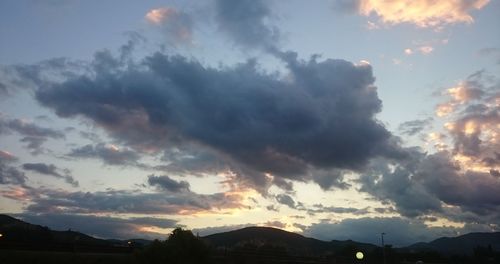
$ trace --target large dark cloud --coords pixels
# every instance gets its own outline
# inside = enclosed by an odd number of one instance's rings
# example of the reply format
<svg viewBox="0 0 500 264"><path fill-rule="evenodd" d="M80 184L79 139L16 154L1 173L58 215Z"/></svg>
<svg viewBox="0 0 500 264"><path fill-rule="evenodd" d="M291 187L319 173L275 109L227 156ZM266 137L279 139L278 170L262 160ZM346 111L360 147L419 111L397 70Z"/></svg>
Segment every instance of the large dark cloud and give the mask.
<svg viewBox="0 0 500 264"><path fill-rule="evenodd" d="M73 178L70 174L69 170L65 169L60 169L56 167L56 166L52 164L38 163L27 163L23 164L23 169L37 172L38 173L45 175L49 175L57 178L65 180L68 184L70 184L75 187L78 187L79 185L78 181Z"/></svg>
<svg viewBox="0 0 500 264"><path fill-rule="evenodd" d="M215 0L216 14L216 21L220 30L230 36L235 43L241 45L246 48L261 48L267 51L275 51L280 38L280 34L279 29L269 24L274 17L269 7L267 1L259 0L243 0L239 1L223 0Z"/></svg>
<svg viewBox="0 0 500 264"><path fill-rule="evenodd" d="M157 151L194 142L200 147L210 149L220 161L255 187L265 188L269 180L264 173L270 173L278 177L299 180L316 180L326 187L336 185L341 186L338 180L326 181L324 177L315 177L316 173L340 168L351 170L361 170L369 159L376 156L397 157L401 155L391 135L374 117L381 109L381 102L377 95L371 66L366 64L356 65L346 61L328 59L320 62L314 57L307 61L298 60L296 54L290 52L279 54L289 70L287 77L263 72L253 60L231 67L212 68L180 56L169 56L159 53L147 57L139 64L124 64L107 53L99 54L92 63L94 67L92 74L78 76L36 91L36 99L44 105L53 109L62 117L84 116L104 128L116 139L140 151ZM91 147L86 147L89 153L97 152Z"/></svg>
<svg viewBox="0 0 500 264"><path fill-rule="evenodd" d="M76 231L101 238L125 239L138 238L157 238L165 239L166 235L162 234L147 232L140 229L144 227L171 228L176 226L177 220L146 217L122 218L105 216L66 214L57 214L49 213L39 214L23 213L17 215L25 221L35 224L46 226L54 230L66 230L70 229Z"/></svg>

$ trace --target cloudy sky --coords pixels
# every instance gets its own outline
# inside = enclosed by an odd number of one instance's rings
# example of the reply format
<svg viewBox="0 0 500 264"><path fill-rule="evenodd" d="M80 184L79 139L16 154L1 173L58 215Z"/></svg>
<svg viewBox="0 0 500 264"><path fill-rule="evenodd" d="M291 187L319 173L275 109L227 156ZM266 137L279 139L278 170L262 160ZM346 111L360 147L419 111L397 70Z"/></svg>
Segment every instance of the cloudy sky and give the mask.
<svg viewBox="0 0 500 264"><path fill-rule="evenodd" d="M476 231L500 231L500 31L500 0L391 1L363 0L287 1L270 0L150 1L9 0L0 3L0 212L55 229L74 229L102 238L164 238L175 226L184 226L202 235L254 225L273 226L324 240L351 239L379 244L380 232L386 232L386 242L398 246Z"/></svg>

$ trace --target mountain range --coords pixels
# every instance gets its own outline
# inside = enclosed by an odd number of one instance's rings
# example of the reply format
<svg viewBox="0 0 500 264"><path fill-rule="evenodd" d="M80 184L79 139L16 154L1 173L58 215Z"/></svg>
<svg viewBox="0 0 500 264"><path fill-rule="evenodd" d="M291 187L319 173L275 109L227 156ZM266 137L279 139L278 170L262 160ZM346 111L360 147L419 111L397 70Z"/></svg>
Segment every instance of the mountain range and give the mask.
<svg viewBox="0 0 500 264"><path fill-rule="evenodd" d="M43 226L31 224L7 215L0 215L0 248L4 248L8 245L20 245L24 247L52 250L73 248L75 247L84 248L90 251L98 249L102 251L111 251L127 249L130 245L139 246L147 244L152 241L138 239L128 240L100 239L78 232L70 230L64 231L55 231ZM240 247L250 244L258 245L269 244L283 248L297 255L314 255L332 253L347 248L355 248L369 253L379 246L350 240L342 241L335 240L326 241L305 237L299 234L268 227L247 227L242 229L209 235L201 238L214 248L229 248ZM474 249L479 246L484 247L489 247L493 250L500 251L500 232L492 233L471 233L455 237L442 237L427 243L421 242L407 247L395 249L404 252L434 251L445 254L472 254Z"/></svg>

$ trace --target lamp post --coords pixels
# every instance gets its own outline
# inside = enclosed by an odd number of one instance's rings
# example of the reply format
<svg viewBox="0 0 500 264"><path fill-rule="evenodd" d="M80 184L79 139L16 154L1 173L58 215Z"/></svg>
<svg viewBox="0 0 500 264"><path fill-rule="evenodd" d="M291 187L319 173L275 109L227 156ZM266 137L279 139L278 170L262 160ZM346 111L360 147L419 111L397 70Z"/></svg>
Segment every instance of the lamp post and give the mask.
<svg viewBox="0 0 500 264"><path fill-rule="evenodd" d="M386 257L385 252L384 237L385 233L383 231L381 234L381 239L383 254L383 263L386 264Z"/></svg>

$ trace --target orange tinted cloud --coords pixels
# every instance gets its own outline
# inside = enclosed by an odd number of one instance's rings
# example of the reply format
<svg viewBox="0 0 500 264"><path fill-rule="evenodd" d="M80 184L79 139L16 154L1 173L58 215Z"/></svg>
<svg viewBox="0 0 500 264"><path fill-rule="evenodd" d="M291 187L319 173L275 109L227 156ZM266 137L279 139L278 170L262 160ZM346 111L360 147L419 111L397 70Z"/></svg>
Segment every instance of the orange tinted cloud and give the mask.
<svg viewBox="0 0 500 264"><path fill-rule="evenodd" d="M420 48L419 46L419 51L423 54L429 54L435 49L431 46L421 46Z"/></svg>
<svg viewBox="0 0 500 264"><path fill-rule="evenodd" d="M0 150L0 161L3 160L10 161L18 159L14 156L14 155L7 151L4 151Z"/></svg>
<svg viewBox="0 0 500 264"><path fill-rule="evenodd" d="M470 100L474 99L478 99L481 95L481 90L471 87L465 82L460 82L458 86L454 87L451 88L446 91L453 99L455 101L462 104L469 101Z"/></svg>
<svg viewBox="0 0 500 264"><path fill-rule="evenodd" d="M152 9L146 13L145 18L150 23L159 27L160 28L177 42L181 42L188 43L192 41L192 21L191 16L181 10L169 7L159 7L161 8Z"/></svg>
<svg viewBox="0 0 500 264"><path fill-rule="evenodd" d="M442 95L446 96L449 100L437 106L436 111L437 116L441 117L445 116L448 121L444 125L445 133L449 136L447 140L438 133L431 133L427 139L429 143L434 143L434 146L437 150L451 152L451 157L462 170L479 172L493 175L498 171L500 164L500 154L497 149L500 149L500 117L497 112L500 108L500 95L496 91L495 81L490 83L489 78L484 72L476 72L470 76L464 81L460 82L455 86L445 90ZM450 143L448 147L447 141Z"/></svg>
<svg viewBox="0 0 500 264"><path fill-rule="evenodd" d="M439 118L440 117L446 116L454 111L454 104L449 102L441 104L439 104L436 109L436 114Z"/></svg>
<svg viewBox="0 0 500 264"><path fill-rule="evenodd" d="M488 4L490 0L441 0L437 1L421 0L401 0L397 1L391 0L360 0L358 10L362 14L366 16L373 14L378 15L382 22L390 24L409 23L415 24L419 27L437 27L445 24L462 23L472 23L473 19L469 12L475 10L479 10Z"/></svg>
<svg viewBox="0 0 500 264"><path fill-rule="evenodd" d="M153 9L148 12L145 17L147 21L148 21L154 24L160 24L164 21L168 19L168 17L174 15L176 12L176 10L172 8L168 7L160 7L162 8Z"/></svg>
<svg viewBox="0 0 500 264"><path fill-rule="evenodd" d="M455 111L458 106L467 103L472 100L481 98L484 92L475 85L474 81L462 81L457 86L447 89L443 94L451 98L452 99L444 103L438 105L436 109L436 115L440 117L445 116Z"/></svg>

